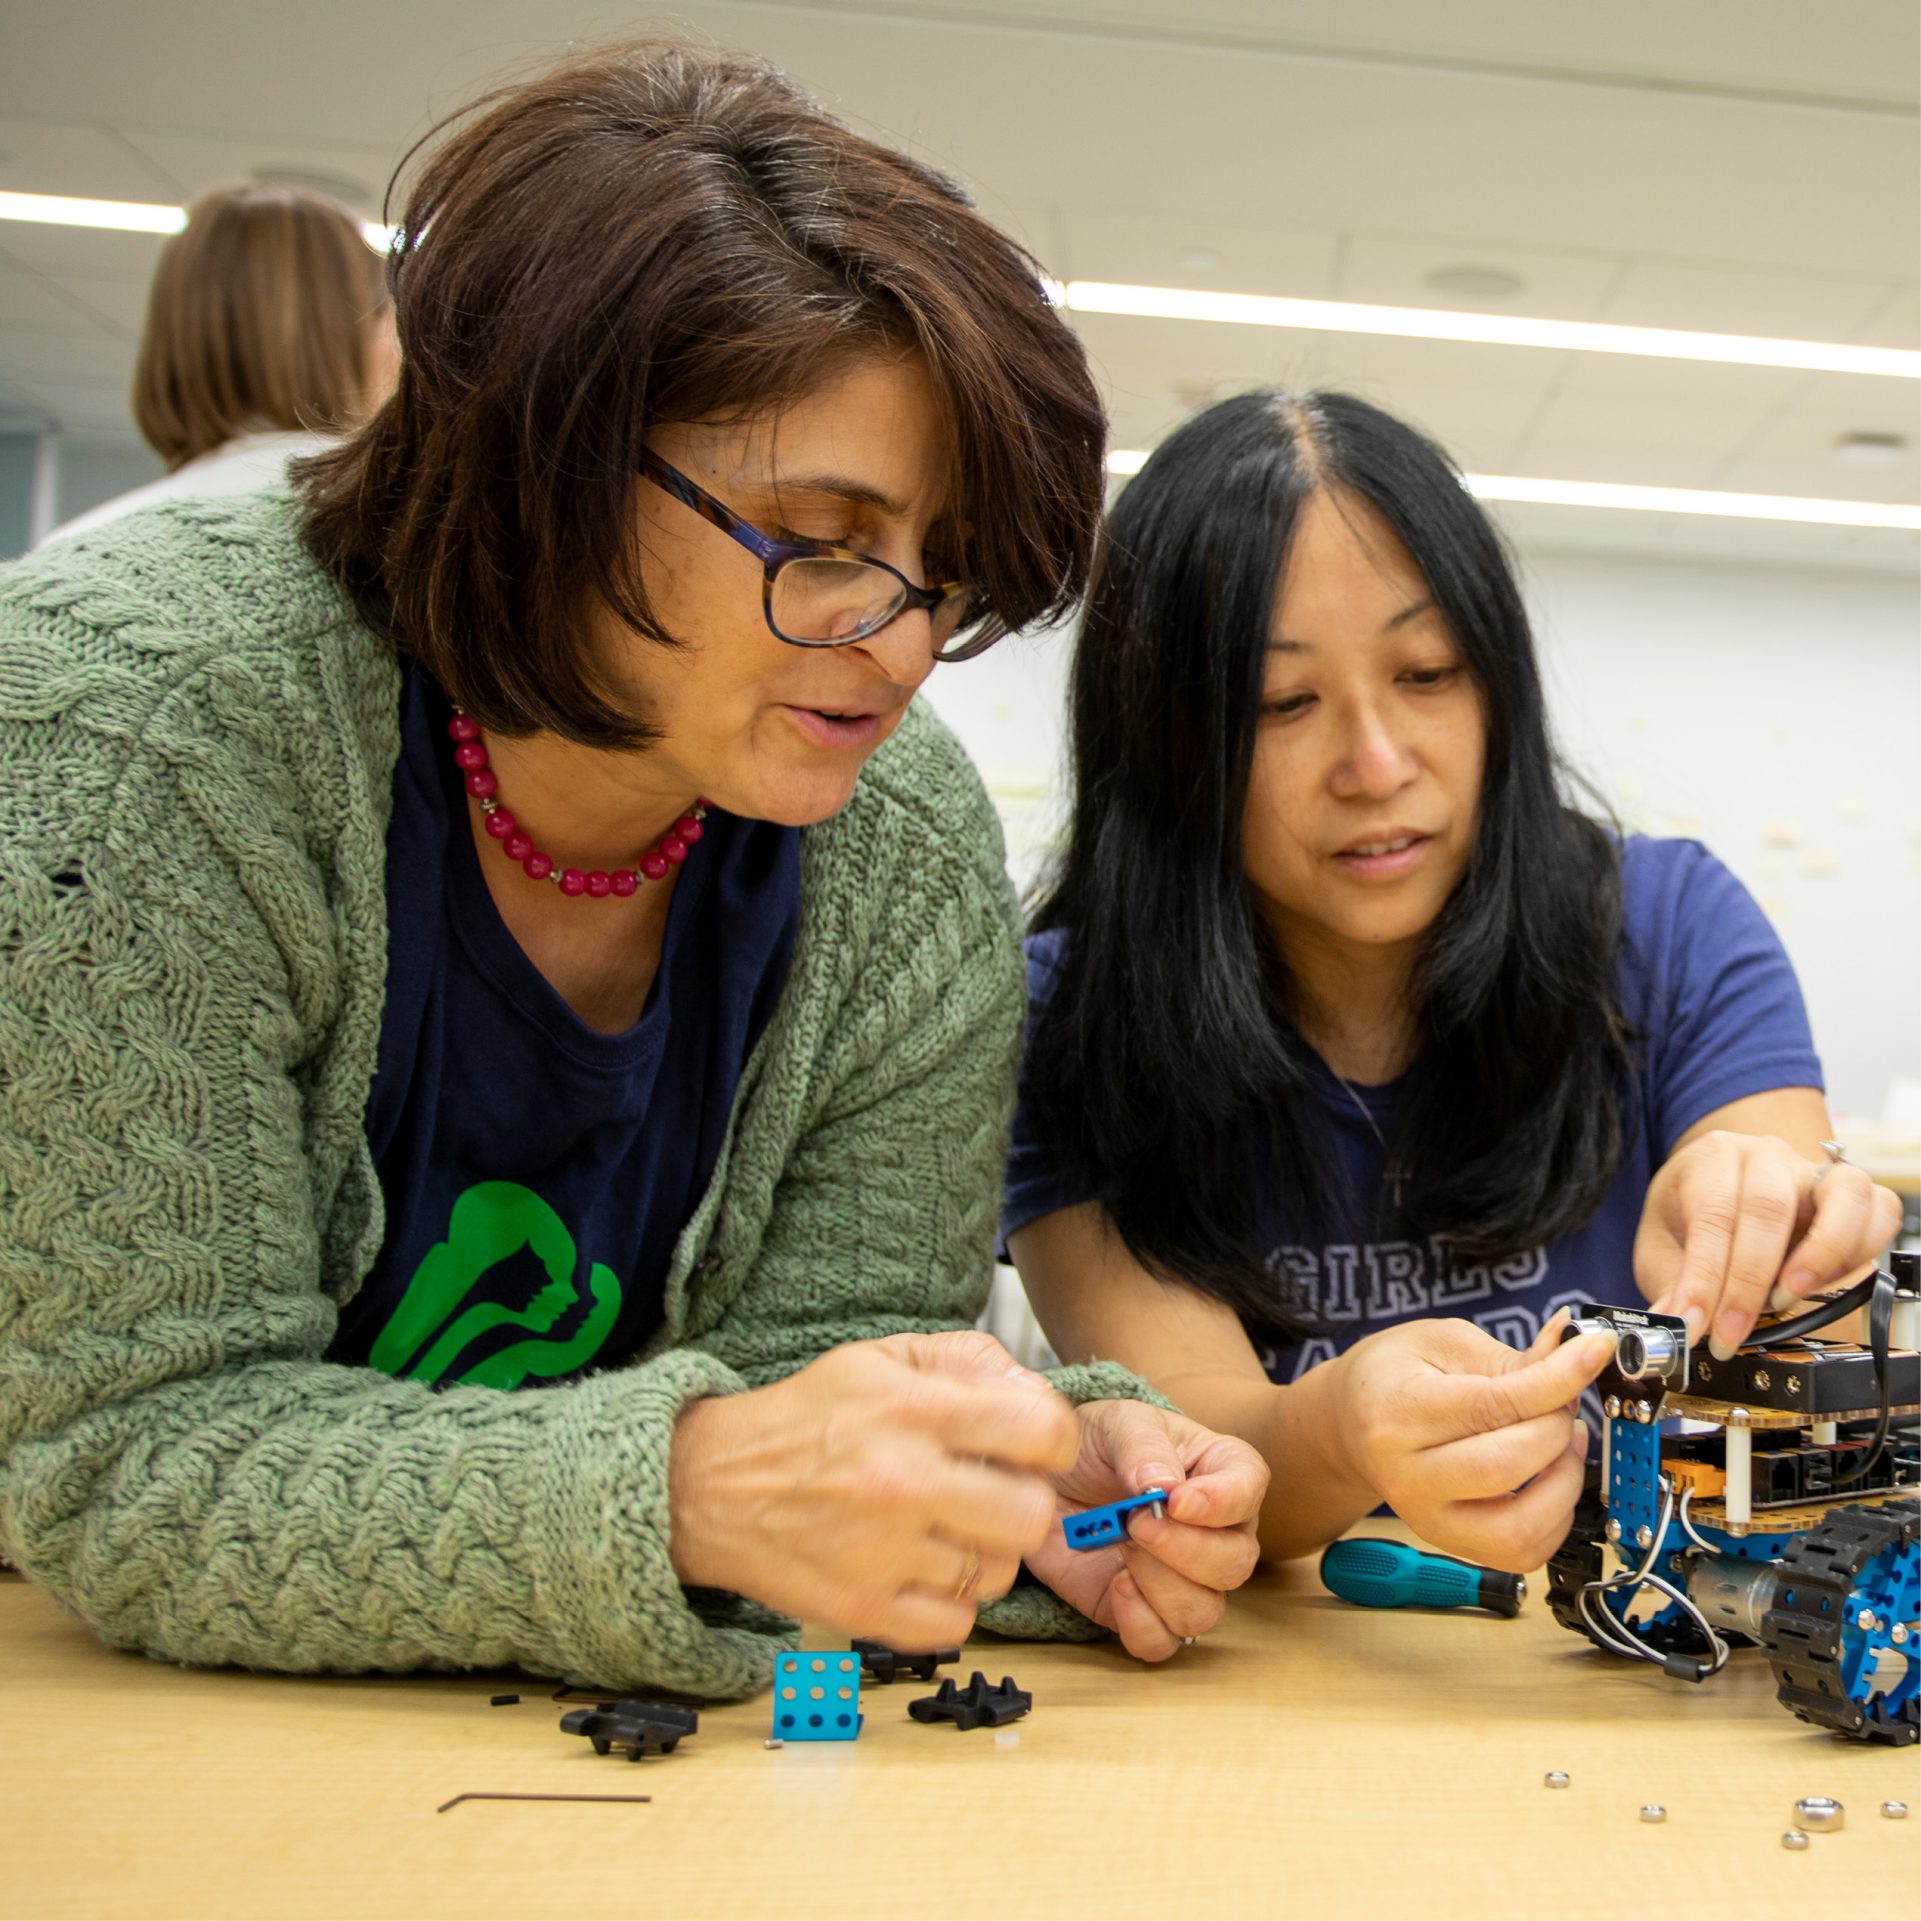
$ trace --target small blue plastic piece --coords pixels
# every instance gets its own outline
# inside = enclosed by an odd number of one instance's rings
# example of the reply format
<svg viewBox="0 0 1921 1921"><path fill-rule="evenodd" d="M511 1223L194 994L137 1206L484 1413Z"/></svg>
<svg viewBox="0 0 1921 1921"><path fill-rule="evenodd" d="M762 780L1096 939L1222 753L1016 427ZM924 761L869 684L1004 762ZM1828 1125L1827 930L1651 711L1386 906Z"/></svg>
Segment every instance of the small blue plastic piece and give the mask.
<svg viewBox="0 0 1921 1921"><path fill-rule="evenodd" d="M1134 1510L1164 1503L1167 1497L1163 1489L1151 1489L1131 1497L1063 1517L1062 1524L1067 1546L1074 1551L1088 1551L1117 1544L1127 1538L1125 1515Z"/></svg>
<svg viewBox="0 0 1921 1921"><path fill-rule="evenodd" d="M858 1737L861 1725L860 1698L861 1658L849 1649L784 1653L776 1656L772 1736L784 1742L809 1741L851 1741Z"/></svg>

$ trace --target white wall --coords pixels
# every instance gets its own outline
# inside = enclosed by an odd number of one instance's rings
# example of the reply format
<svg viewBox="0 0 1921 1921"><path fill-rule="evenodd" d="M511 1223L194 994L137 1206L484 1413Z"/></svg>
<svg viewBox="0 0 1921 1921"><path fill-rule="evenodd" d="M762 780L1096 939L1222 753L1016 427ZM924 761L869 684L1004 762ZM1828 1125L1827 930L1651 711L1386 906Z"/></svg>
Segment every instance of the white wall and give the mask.
<svg viewBox="0 0 1921 1921"><path fill-rule="evenodd" d="M1771 913L1801 977L1835 1109L1877 1116L1892 1077L1921 1077L1921 584L1897 575L1557 553L1523 554L1523 581L1536 619L1554 719L1569 759L1592 779L1630 827L1703 839L1730 864ZM1014 636L981 660L936 670L928 696L980 764L1007 822L1011 869L1025 885L1057 820L1067 635Z"/></svg>

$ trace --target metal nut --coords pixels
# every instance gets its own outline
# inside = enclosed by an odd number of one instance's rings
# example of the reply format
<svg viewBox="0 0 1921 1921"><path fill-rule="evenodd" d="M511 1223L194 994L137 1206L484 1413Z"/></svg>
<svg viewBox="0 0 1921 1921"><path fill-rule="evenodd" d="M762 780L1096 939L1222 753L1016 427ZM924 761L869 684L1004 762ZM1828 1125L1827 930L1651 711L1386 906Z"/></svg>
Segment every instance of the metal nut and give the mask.
<svg viewBox="0 0 1921 1921"><path fill-rule="evenodd" d="M1827 1832L1843 1829L1845 1814L1843 1804L1830 1797L1816 1796L1799 1799L1793 1806L1797 1825L1810 1832Z"/></svg>
<svg viewBox="0 0 1921 1921"><path fill-rule="evenodd" d="M1881 1803L1881 1813L1885 1818L1896 1819L1906 1819L1908 1812L1907 1804L1897 1800L1889 1800Z"/></svg>
<svg viewBox="0 0 1921 1921"><path fill-rule="evenodd" d="M1642 1805L1639 1818L1645 1823L1664 1823L1668 1815L1665 1807L1655 1804Z"/></svg>
<svg viewBox="0 0 1921 1921"><path fill-rule="evenodd" d="M1808 1834L1797 1830L1792 1830L1782 1833L1781 1842L1783 1848L1793 1850L1805 1850L1810 1846Z"/></svg>
<svg viewBox="0 0 1921 1921"><path fill-rule="evenodd" d="M1570 1777L1566 1772L1557 1770L1547 1772L1544 1776L1544 1785L1551 1789L1567 1789L1570 1785Z"/></svg>

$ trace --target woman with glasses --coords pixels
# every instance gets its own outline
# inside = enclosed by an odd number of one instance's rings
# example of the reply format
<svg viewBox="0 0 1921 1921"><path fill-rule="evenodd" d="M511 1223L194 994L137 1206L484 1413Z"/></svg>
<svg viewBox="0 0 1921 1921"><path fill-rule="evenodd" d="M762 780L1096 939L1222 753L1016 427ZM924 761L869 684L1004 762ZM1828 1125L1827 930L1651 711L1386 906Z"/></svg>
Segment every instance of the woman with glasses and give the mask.
<svg viewBox="0 0 1921 1921"><path fill-rule="evenodd" d="M939 177L844 130L759 65L650 43L593 54L482 104L425 161L391 263L403 372L367 428L299 470L296 494L168 507L11 569L0 602L0 1548L112 1641L178 1660L311 1670L490 1664L717 1696L765 1685L788 1617L918 1650L960 1640L976 1617L1030 1635L1118 1634L1149 1659L1208 1627L1249 1566L1265 1470L1251 1450L1172 1414L1113 1366L1031 1375L971 1326L984 1301L1023 990L996 821L965 757L912 697L931 671L1069 603L1081 585L1100 505L1102 422L1083 360L1025 258ZM1156 1485L1172 1494L1123 1550L1068 1554L1059 1516Z"/></svg>
<svg viewBox="0 0 1921 1921"><path fill-rule="evenodd" d="M1899 1223L1898 1198L1835 1159L1806 1014L1780 942L1736 879L1698 843L1622 837L1564 802L1524 607L1495 533L1442 452L1411 428L1346 395L1254 393L1215 406L1174 433L1120 497L1096 571L1072 670L1075 803L1063 857L1028 947L1035 1008L1003 1226L1041 1321L1061 1356L1101 1355L1134 1366L1191 1413L1258 1446L1275 1471L1259 1532L1269 1555L1303 1554L1386 1500L1437 1546L1515 1570L1537 1567L1563 1539L1582 1480L1586 1436L1572 1405L1610 1352L1604 1336L1561 1344L1558 1313L1573 1301L1654 1302L1724 1356L1766 1306L1803 1296L1877 1257Z"/></svg>

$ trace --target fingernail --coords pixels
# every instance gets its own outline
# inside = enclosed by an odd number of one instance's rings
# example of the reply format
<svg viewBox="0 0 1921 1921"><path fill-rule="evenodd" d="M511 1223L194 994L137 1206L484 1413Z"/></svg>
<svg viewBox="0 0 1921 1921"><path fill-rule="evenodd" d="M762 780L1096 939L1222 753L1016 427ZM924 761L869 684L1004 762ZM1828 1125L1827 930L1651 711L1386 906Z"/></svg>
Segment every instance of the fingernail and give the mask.
<svg viewBox="0 0 1921 1921"><path fill-rule="evenodd" d="M1137 1492L1143 1493L1156 1488L1164 1491L1179 1484L1181 1478L1174 1469L1162 1464L1153 1464L1137 1471Z"/></svg>
<svg viewBox="0 0 1921 1921"><path fill-rule="evenodd" d="M1590 1432L1584 1420L1576 1419L1574 1425L1578 1439L1578 1458L1585 1460L1588 1454L1591 1437Z"/></svg>
<svg viewBox="0 0 1921 1921"><path fill-rule="evenodd" d="M1707 1316L1704 1310L1697 1305L1691 1304L1683 1310L1681 1317L1687 1328L1690 1343L1698 1345L1707 1330Z"/></svg>
<svg viewBox="0 0 1921 1921"><path fill-rule="evenodd" d="M1116 1576L1111 1585L1115 1597L1137 1603L1141 1598L1140 1592L1131 1575L1124 1573Z"/></svg>
<svg viewBox="0 0 1921 1921"><path fill-rule="evenodd" d="M1175 1489L1170 1497L1169 1512L1173 1511L1174 1503L1179 1502L1179 1518L1191 1522L1197 1522L1208 1512L1209 1498L1205 1490L1184 1485Z"/></svg>
<svg viewBox="0 0 1921 1921"><path fill-rule="evenodd" d="M1714 1359L1724 1362L1732 1360L1738 1351L1743 1330L1739 1321L1724 1317L1716 1326L1710 1341L1710 1351Z"/></svg>
<svg viewBox="0 0 1921 1921"><path fill-rule="evenodd" d="M1005 1370L1005 1379L1025 1385L1052 1387L1043 1376L1017 1363Z"/></svg>
<svg viewBox="0 0 1921 1921"><path fill-rule="evenodd" d="M1810 1269L1796 1268L1785 1274L1777 1284L1770 1298L1770 1308L1777 1312L1798 1302L1817 1285L1818 1278Z"/></svg>

